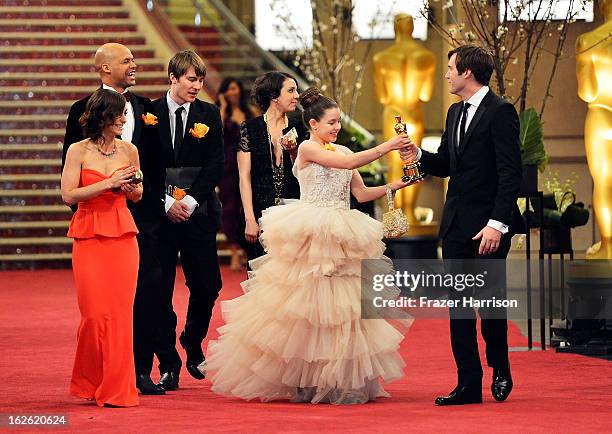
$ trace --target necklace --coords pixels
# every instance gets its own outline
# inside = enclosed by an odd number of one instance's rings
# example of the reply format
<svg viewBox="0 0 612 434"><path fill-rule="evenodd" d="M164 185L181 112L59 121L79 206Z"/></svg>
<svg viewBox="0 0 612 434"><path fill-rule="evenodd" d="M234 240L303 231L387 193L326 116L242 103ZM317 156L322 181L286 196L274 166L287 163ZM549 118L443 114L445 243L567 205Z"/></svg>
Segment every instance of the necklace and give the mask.
<svg viewBox="0 0 612 434"><path fill-rule="evenodd" d="M263 119L266 125L266 130L269 144L270 148L270 152L271 166L273 178L273 184L275 196L275 205L279 205L281 202L284 173L283 154L281 153L280 165L276 165L274 148L268 124L268 119L267 114L263 114Z"/></svg>
<svg viewBox="0 0 612 434"><path fill-rule="evenodd" d="M113 139L113 146L112 150L108 152L104 152L101 148L99 144L94 142L99 153L103 155L104 157L108 157L108 158L112 157L115 153L117 149L115 139Z"/></svg>

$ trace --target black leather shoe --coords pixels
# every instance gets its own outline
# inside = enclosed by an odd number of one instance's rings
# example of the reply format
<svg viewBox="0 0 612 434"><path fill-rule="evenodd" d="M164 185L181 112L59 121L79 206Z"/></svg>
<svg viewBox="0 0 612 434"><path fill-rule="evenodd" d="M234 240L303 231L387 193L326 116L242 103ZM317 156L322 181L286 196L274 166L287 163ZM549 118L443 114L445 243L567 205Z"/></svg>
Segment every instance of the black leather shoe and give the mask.
<svg viewBox="0 0 612 434"><path fill-rule="evenodd" d="M179 371L174 372L169 370L169 372L165 372L161 374L160 380L157 385L161 387L167 391L173 391L179 389Z"/></svg>
<svg viewBox="0 0 612 434"><path fill-rule="evenodd" d="M200 347L199 350L190 348L188 346L183 332L179 337L179 342L183 348L186 352L187 359L186 362L186 368L189 373L192 377L196 379L201 380L205 379L205 372L199 367L204 361L204 356Z"/></svg>
<svg viewBox="0 0 612 434"><path fill-rule="evenodd" d="M142 395L164 395L165 393L164 388L157 385L152 382L150 375L146 374L137 374L136 379L136 385Z"/></svg>
<svg viewBox="0 0 612 434"><path fill-rule="evenodd" d="M513 387L513 382L509 371L503 372L499 370L494 370L493 379L491 386L491 391L493 396L496 401L501 402L506 400L510 394Z"/></svg>
<svg viewBox="0 0 612 434"><path fill-rule="evenodd" d="M470 385L472 386L458 386L447 396L436 397L435 405L439 406L458 405L482 403L482 388L480 385L476 386Z"/></svg>

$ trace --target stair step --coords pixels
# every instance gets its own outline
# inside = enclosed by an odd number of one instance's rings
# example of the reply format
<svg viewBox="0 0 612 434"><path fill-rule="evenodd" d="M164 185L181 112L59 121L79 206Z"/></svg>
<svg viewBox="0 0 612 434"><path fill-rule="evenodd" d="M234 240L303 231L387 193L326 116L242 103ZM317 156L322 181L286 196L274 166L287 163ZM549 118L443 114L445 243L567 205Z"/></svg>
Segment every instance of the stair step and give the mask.
<svg viewBox="0 0 612 434"><path fill-rule="evenodd" d="M0 94L0 100L24 100L42 98L46 100L52 99L57 100L69 100L73 102L84 97L92 92L92 86L32 86L29 90L19 86L5 86ZM168 89L168 85L139 85L134 89L134 93L148 97L156 98L164 94Z"/></svg>
<svg viewBox="0 0 612 434"><path fill-rule="evenodd" d="M49 34L56 32L74 31L76 33L83 31L89 32L98 31L102 34L106 33L123 32L138 32L137 24L116 24L116 20L107 20L108 23L104 23L99 20L91 20L93 24L83 24L79 25L73 24L45 24L43 20L33 20L35 24L17 24L13 23L5 24L0 24L0 32L22 32L30 30L37 33L46 32ZM126 21L133 22L130 18Z"/></svg>
<svg viewBox="0 0 612 434"><path fill-rule="evenodd" d="M22 114L10 115L0 114L0 122L33 122L41 120L41 116L36 114ZM65 121L67 116L64 114L59 114L55 115L44 115L44 121L52 122L55 121Z"/></svg>
<svg viewBox="0 0 612 434"><path fill-rule="evenodd" d="M0 12L5 18L35 20L62 19L72 19L73 16L76 19L124 19L129 18L129 11L122 8L116 12L101 10L96 11L92 10L77 12L63 10L59 12L38 12L21 10L13 12L6 13L1 10L4 8L0 8Z"/></svg>
<svg viewBox="0 0 612 434"><path fill-rule="evenodd" d="M11 196L4 196L0 197L0 207L5 206L43 206L60 205L64 205L62 198L58 195L50 196L46 195L24 196L20 196L15 195ZM10 187L10 185L5 185L5 187ZM24 189L15 189L18 190L26 190Z"/></svg>
<svg viewBox="0 0 612 434"><path fill-rule="evenodd" d="M47 93L65 93L83 91L83 92L92 91L91 86L33 86L28 91L34 94ZM168 85L138 85L134 87L134 93L149 91L168 90ZM23 87L19 86L5 86L1 89L3 93L20 92L24 91Z"/></svg>
<svg viewBox="0 0 612 434"><path fill-rule="evenodd" d="M22 77L20 78L6 78L0 77L0 86L20 86L24 88L54 86L69 85L78 86L89 86L93 89L100 85L100 79L97 77L61 78L58 77L54 78L45 77L41 79L34 79L30 77ZM169 79L163 74L158 72L152 77L148 77L137 75L138 84L142 86L153 85L167 85Z"/></svg>
<svg viewBox="0 0 612 434"><path fill-rule="evenodd" d="M38 254L60 254L71 253L72 248L72 244L52 244L42 245L38 244L26 245L8 245L4 246L0 244L0 255L12 255L19 254L23 255Z"/></svg>
<svg viewBox="0 0 612 434"><path fill-rule="evenodd" d="M5 49L0 49L0 54L5 58L16 60L22 60L34 58L39 59L49 59L49 61L55 61L67 58L79 58L91 60L96 48L87 45L85 50L82 46L69 46L47 47L22 46L16 47L5 47ZM137 48L131 50L132 54L137 58L153 58L155 54L153 49L141 49Z"/></svg>
<svg viewBox="0 0 612 434"><path fill-rule="evenodd" d="M0 229L29 229L52 228L68 228L69 224L69 221L20 221L16 222L11 221L7 222L0 222Z"/></svg>
<svg viewBox="0 0 612 434"><path fill-rule="evenodd" d="M27 4L21 6L17 5L5 6L0 6L0 14L21 12L44 13L59 12L66 13L66 6L35 6ZM82 3L77 6L76 5L70 6L69 13L89 12L93 11L95 12L100 10L99 6L95 6L83 5ZM128 10L122 6L105 6L103 9L104 12L124 12Z"/></svg>
<svg viewBox="0 0 612 434"><path fill-rule="evenodd" d="M57 197L61 197L61 191L58 189L0 189L0 197L35 197L42 196Z"/></svg>
<svg viewBox="0 0 612 434"><path fill-rule="evenodd" d="M25 4L32 6L52 6L73 7L83 5L83 0L3 0L4 5L9 6L21 6ZM88 0L87 3L91 6L123 6L123 0Z"/></svg>
<svg viewBox="0 0 612 434"><path fill-rule="evenodd" d="M26 181L30 182L43 181L54 181L59 183L61 179L61 175L58 173L54 174L0 174L0 182L22 182Z"/></svg>
<svg viewBox="0 0 612 434"><path fill-rule="evenodd" d="M0 167L13 167L17 166L24 167L36 167L41 166L45 167L52 166L58 167L61 166L61 159L2 159L0 162Z"/></svg>
<svg viewBox="0 0 612 434"><path fill-rule="evenodd" d="M72 257L71 253L34 253L30 254L10 254L0 255L0 262L5 261L46 261L53 260L51 261L64 260L69 261Z"/></svg>
<svg viewBox="0 0 612 434"><path fill-rule="evenodd" d="M0 222L0 238L15 238L38 237L48 237L52 236L61 237L66 237L69 224L69 220L53 221L41 220L43 221L23 221L16 222L10 221L4 222Z"/></svg>
<svg viewBox="0 0 612 434"><path fill-rule="evenodd" d="M0 239L0 246L13 246L42 245L59 245L72 244L72 239L64 237L18 237L14 238L6 238Z"/></svg>
<svg viewBox="0 0 612 434"><path fill-rule="evenodd" d="M63 147L64 131L58 129L57 132L52 135L46 136L22 135L8 136L2 136L2 130L0 130L0 144L12 146L13 145L21 145L25 146L37 144L50 144L54 146Z"/></svg>
<svg viewBox="0 0 612 434"><path fill-rule="evenodd" d="M2 129L0 132L0 137L3 136L57 136L63 138L65 131L58 129L32 129L28 130L14 129Z"/></svg>
<svg viewBox="0 0 612 434"><path fill-rule="evenodd" d="M60 158L62 154L61 148L56 150L40 151L0 151L0 158L13 159L36 159L41 158L45 159Z"/></svg>
<svg viewBox="0 0 612 434"><path fill-rule="evenodd" d="M0 206L0 214L13 214L17 213L21 214L30 213L64 213L71 212L70 208L65 205L26 205L24 206Z"/></svg>
<svg viewBox="0 0 612 434"><path fill-rule="evenodd" d="M84 52L93 55L97 47L93 47L90 45L63 45L58 47L56 46L0 46L0 53L31 53L60 52ZM132 53L146 51L153 51L153 48L147 45L139 46L135 49L131 49Z"/></svg>
<svg viewBox="0 0 612 434"><path fill-rule="evenodd" d="M39 45L50 46L57 46L74 44L75 45L82 45L89 44L99 46L110 41L116 42L131 47L147 44L145 38L137 35L129 34L133 36L124 37L120 36L104 36L82 37L82 33L73 34L68 32L67 35L73 35L70 37L58 37L55 32L53 38L45 37L36 37L30 32L28 36L16 37L12 36L2 38L7 46L35 46ZM18 32L2 33L1 34L15 35Z"/></svg>
<svg viewBox="0 0 612 434"><path fill-rule="evenodd" d="M0 27L8 25L21 26L30 26L34 27L45 26L69 26L69 27L89 25L104 25L106 20L97 18L76 19L64 18L50 18L42 20L38 19L28 19L26 18L14 19L0 18ZM133 19L128 18L112 19L112 25L132 25Z"/></svg>
<svg viewBox="0 0 612 434"><path fill-rule="evenodd" d="M8 145L2 144L4 145L0 145L0 152L23 151L33 151L31 152L40 151L61 151L62 147L55 144L20 144Z"/></svg>
<svg viewBox="0 0 612 434"><path fill-rule="evenodd" d="M24 81L37 79L41 80L58 79L94 79L99 81L99 76L95 71L87 72L66 72L50 71L48 72L29 72L26 77L20 72L2 72L0 75L0 79L15 79L24 80ZM167 79L166 74L159 71L137 71L136 74L137 79L148 78L156 78L162 76ZM0 103L0 107L4 104Z"/></svg>
<svg viewBox="0 0 612 434"><path fill-rule="evenodd" d="M106 32L102 34L99 32L80 32L76 33L70 32L54 32L50 35L39 35L35 33L27 31L22 32L0 32L0 38L9 40L13 39L15 40L26 39L39 39L45 41L56 39L66 39L70 40L75 39L103 38L106 39L111 38L114 40L122 38L133 38L146 39L137 33L131 32Z"/></svg>

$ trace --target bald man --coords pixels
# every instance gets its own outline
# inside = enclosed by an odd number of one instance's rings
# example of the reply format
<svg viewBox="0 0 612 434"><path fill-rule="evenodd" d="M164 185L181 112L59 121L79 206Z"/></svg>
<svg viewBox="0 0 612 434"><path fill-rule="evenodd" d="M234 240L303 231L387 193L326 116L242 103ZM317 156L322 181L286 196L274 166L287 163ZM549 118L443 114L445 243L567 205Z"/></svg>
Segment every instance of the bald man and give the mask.
<svg viewBox="0 0 612 434"><path fill-rule="evenodd" d="M125 95L127 102L127 120L121 138L134 144L138 148L140 164L144 175L142 200L137 203L127 202L139 230L138 239L140 258L138 280L134 305L134 353L138 388L142 394L160 395L165 393L164 388L153 383L150 376L153 362L154 331L160 314L161 289L159 285L161 280L161 268L159 260L158 237L160 224L165 215L163 202L165 169L162 163L155 126L143 124L142 114L153 113L152 104L148 98L132 94L126 90L136 83L136 64L130 50L123 45L116 43L107 43L97 49L94 59L95 67L100 76L101 88L112 90ZM71 144L85 139L79 120L91 95L72 104L68 117L62 157L62 170L64 165L67 150Z"/></svg>

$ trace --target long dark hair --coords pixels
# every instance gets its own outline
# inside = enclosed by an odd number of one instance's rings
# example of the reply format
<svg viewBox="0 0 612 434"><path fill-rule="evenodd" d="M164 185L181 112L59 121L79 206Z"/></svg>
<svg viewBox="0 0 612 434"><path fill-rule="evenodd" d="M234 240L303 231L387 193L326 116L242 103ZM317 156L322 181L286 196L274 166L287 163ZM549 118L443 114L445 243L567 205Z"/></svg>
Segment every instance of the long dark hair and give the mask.
<svg viewBox="0 0 612 434"><path fill-rule="evenodd" d="M226 93L229 87L232 83L236 83L238 87L240 92L239 107L241 111L245 114L245 119L250 119L254 117L254 114L248 102L248 97L244 90L244 87L241 81L233 77L226 77L222 82L217 93L217 98L215 102L217 106L221 106L220 105L219 95ZM230 118L233 110L232 105L228 103L226 107L225 117Z"/></svg>
<svg viewBox="0 0 612 434"><path fill-rule="evenodd" d="M117 92L105 89L99 89L92 94L87 103L85 111L79 120L79 124L82 126L85 137L89 137L93 141L100 139L106 126L114 123L116 119L124 113L125 107L127 102L124 96Z"/></svg>

